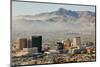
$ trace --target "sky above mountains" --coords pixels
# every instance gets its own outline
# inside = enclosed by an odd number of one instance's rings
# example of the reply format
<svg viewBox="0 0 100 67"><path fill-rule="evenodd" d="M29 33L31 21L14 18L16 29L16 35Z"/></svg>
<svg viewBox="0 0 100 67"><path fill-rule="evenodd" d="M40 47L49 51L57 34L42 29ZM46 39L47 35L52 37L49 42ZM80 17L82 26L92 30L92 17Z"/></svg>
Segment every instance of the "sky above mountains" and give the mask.
<svg viewBox="0 0 100 67"><path fill-rule="evenodd" d="M13 16L22 15L33 15L41 13L54 11L60 8L63 8L68 10L77 11L88 11L95 12L95 6L87 6L79 5L75 5L67 4L69 5L59 4L52 4L44 3L40 3L26 2L21 2L13 1L12 4L12 14Z"/></svg>
<svg viewBox="0 0 100 67"><path fill-rule="evenodd" d="M89 6L69 5L53 4L41 3L25 2L18 2L14 1L13 3L12 1L12 17L13 15L12 20L12 40L16 40L17 37L27 37L27 38L34 35L42 35L43 37L43 41L46 42L47 42L47 41L51 43L52 42L53 42L65 39L68 37L72 37L79 36L83 37L84 40L89 39L89 40L93 40L94 42L95 38L95 6ZM76 33L74 34L66 34L68 33Z"/></svg>

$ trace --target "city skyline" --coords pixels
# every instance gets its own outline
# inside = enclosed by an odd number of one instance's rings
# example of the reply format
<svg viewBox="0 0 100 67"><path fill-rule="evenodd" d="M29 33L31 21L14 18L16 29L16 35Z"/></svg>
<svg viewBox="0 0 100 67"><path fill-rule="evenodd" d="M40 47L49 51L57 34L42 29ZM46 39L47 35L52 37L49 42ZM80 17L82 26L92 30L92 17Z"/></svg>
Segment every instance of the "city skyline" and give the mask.
<svg viewBox="0 0 100 67"><path fill-rule="evenodd" d="M96 33L95 29L96 21L96 13L95 6L84 5L66 4L61 4L47 3L31 2L13 1L12 4L12 25L11 23L12 28L11 35L12 33L11 44L12 48L11 49L11 61L13 66L30 65L47 64L55 64L81 62L95 62L96 60Z"/></svg>

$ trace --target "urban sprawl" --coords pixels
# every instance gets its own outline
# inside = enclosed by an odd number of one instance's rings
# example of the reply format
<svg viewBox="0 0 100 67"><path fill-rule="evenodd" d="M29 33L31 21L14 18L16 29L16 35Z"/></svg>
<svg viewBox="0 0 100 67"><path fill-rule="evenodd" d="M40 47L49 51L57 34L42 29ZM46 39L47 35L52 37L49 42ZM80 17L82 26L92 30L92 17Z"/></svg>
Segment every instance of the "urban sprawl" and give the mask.
<svg viewBox="0 0 100 67"><path fill-rule="evenodd" d="M33 64L31 65L44 64L53 64L64 63L79 62L95 61L96 59L96 53L95 42L87 42L83 44L82 42L81 44L81 37L73 37L72 39L68 39L61 41L56 42L57 46L56 45L55 49L51 49L51 47L47 44L43 45L42 42L42 36L32 36L31 39L25 38L17 38L15 43L12 46L12 65L28 65Z"/></svg>

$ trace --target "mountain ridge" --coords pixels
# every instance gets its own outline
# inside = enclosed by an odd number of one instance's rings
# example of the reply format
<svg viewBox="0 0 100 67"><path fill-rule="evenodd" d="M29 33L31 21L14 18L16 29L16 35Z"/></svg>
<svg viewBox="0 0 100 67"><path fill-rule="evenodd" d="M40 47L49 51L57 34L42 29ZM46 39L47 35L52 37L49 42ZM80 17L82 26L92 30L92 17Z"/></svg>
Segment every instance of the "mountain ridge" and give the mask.
<svg viewBox="0 0 100 67"><path fill-rule="evenodd" d="M43 22L41 21L45 21L50 22L48 21L53 22L60 22L58 21L63 22L67 22L69 19L69 21L72 20L74 21L78 19L82 19L86 21L86 19L88 23L90 20L93 24L95 21L95 13L90 11L77 11L67 10L63 8L59 8L58 10L49 12L41 13L34 15L20 15L15 17L15 19L20 20L20 19L25 20L31 20L36 21L37 20Z"/></svg>

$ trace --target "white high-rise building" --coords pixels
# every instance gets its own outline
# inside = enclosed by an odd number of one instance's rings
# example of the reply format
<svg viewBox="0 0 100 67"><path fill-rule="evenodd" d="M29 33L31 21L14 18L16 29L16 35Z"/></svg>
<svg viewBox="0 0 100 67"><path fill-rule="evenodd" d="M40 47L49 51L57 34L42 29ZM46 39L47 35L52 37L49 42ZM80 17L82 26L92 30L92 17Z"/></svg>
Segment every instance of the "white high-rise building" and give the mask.
<svg viewBox="0 0 100 67"><path fill-rule="evenodd" d="M80 37L77 37L73 38L73 40L71 46L75 48L79 49L81 44L81 40Z"/></svg>

